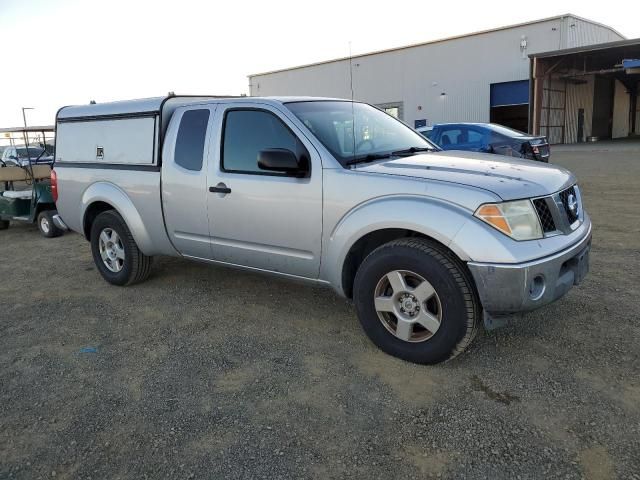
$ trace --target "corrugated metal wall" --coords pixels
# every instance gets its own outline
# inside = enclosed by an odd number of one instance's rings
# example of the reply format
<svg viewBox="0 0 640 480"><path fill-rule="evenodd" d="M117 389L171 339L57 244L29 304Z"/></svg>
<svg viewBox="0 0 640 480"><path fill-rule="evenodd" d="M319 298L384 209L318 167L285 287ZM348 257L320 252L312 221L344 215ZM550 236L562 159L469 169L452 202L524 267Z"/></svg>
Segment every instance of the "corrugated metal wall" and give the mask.
<svg viewBox="0 0 640 480"><path fill-rule="evenodd" d="M621 36L611 29L605 26L578 18L570 16L565 18L563 24L563 28L566 34L566 44L563 48L572 48L587 45L617 41L623 39Z"/></svg>
<svg viewBox="0 0 640 480"><path fill-rule="evenodd" d="M566 124L565 129L565 143L574 143L578 141L585 141L586 137L591 136L591 131L593 111L593 105L594 85L593 76L585 78L586 83L580 84L576 84L568 83L567 88L565 120ZM579 109L584 109L583 139L577 139L578 129L578 125Z"/></svg>
<svg viewBox="0 0 640 480"><path fill-rule="evenodd" d="M620 81L616 80L615 83L615 88L613 114L612 138L628 137L630 125L629 122L630 96L625 86Z"/></svg>
<svg viewBox="0 0 640 480"><path fill-rule="evenodd" d="M404 121L412 127L416 119L425 119L427 124L461 121L488 122L490 118L490 84L529 79L529 54L554 50L571 46L609 41L612 33L608 28L567 17L563 17L536 23L407 48L356 57L352 59L354 95L355 99L374 104L402 102ZM321 64L259 75L250 76L250 93L255 96L278 95L303 95L347 98L351 97L349 67L349 60L339 60ZM528 46L523 53L520 45L524 36Z"/></svg>

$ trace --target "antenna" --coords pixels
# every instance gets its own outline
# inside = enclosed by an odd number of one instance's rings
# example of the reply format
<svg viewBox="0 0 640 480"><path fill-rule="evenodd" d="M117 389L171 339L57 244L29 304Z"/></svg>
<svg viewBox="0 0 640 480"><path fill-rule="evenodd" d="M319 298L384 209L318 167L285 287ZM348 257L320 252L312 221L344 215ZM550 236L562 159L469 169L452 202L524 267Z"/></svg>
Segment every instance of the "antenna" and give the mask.
<svg viewBox="0 0 640 480"><path fill-rule="evenodd" d="M352 150L353 159L355 159L356 153L356 128L355 124L354 101L353 74L353 67L352 54L351 41L348 42L349 48L349 62L350 84L351 101L352 125L352 137L353 141Z"/></svg>
<svg viewBox="0 0 640 480"><path fill-rule="evenodd" d="M352 54L351 41L348 42L349 48L349 65L350 79L350 83L351 101L353 102L354 98L353 79L353 69Z"/></svg>

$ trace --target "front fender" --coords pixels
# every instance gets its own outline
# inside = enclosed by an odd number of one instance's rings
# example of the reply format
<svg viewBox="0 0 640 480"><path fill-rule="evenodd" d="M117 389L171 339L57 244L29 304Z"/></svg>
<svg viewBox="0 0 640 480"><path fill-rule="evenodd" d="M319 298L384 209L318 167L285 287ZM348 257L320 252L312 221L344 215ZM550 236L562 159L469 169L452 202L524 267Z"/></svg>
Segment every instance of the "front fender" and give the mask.
<svg viewBox="0 0 640 480"><path fill-rule="evenodd" d="M125 222L132 234L136 243L141 251L146 254L155 250L153 242L149 233L136 207L126 193L121 189L112 183L103 181L91 184L84 192L82 196L81 225L84 225L85 216L90 205L96 202L103 202L109 204L118 212Z"/></svg>
<svg viewBox="0 0 640 480"><path fill-rule="evenodd" d="M326 279L340 294L345 295L342 286L342 269L348 253L355 243L367 234L383 229L404 229L414 231L434 239L448 247L463 261L469 261L467 254L451 242L457 233L471 217L472 213L461 207L437 199L415 195L377 197L361 204L345 214L335 226L326 239L322 265L321 278Z"/></svg>

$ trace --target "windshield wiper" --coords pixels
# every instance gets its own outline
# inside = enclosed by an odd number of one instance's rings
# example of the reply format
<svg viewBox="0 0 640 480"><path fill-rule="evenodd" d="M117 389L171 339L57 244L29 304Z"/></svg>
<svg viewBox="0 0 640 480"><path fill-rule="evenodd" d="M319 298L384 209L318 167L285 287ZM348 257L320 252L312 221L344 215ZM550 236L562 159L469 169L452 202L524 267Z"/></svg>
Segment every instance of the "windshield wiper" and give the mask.
<svg viewBox="0 0 640 480"><path fill-rule="evenodd" d="M395 151L390 155L399 156L408 156L413 155L420 152L435 151L436 151L436 149L432 147L412 147L402 150Z"/></svg>
<svg viewBox="0 0 640 480"><path fill-rule="evenodd" d="M395 154L391 153L384 153L368 154L364 156L355 157L345 163L347 166L352 165L359 163L368 163L377 160L389 158Z"/></svg>
<svg viewBox="0 0 640 480"><path fill-rule="evenodd" d="M410 147L410 148L384 153L375 153L353 158L345 163L347 166L356 164L361 163L368 163L377 160L395 157L410 156L420 152L432 151L436 151L436 149L432 147Z"/></svg>

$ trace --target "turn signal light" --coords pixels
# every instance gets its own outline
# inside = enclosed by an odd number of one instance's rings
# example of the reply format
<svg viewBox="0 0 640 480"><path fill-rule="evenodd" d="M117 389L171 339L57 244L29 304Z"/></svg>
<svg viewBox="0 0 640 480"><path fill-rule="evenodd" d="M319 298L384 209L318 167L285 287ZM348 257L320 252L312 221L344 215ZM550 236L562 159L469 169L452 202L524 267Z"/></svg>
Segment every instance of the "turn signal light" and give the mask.
<svg viewBox="0 0 640 480"><path fill-rule="evenodd" d="M499 230L507 234L507 235L511 235L512 231L507 221L504 217L502 212L496 205L492 204L488 204L480 207L475 215L481 218L486 222L492 225Z"/></svg>

